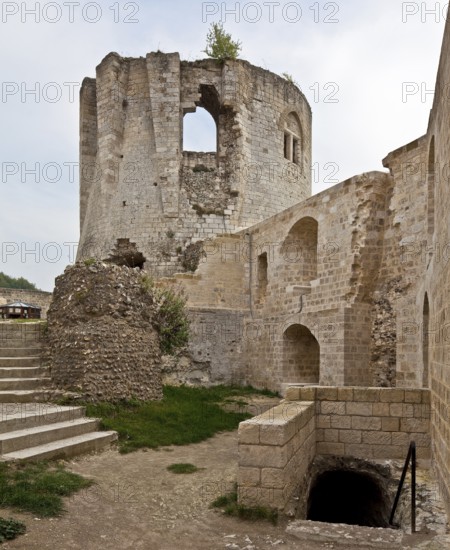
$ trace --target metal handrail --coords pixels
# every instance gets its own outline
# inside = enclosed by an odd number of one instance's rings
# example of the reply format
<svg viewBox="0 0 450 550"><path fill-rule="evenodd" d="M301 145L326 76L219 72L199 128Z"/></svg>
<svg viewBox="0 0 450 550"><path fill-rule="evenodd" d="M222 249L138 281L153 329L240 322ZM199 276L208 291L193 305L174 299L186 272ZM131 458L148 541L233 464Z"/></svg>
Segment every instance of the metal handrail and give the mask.
<svg viewBox="0 0 450 550"><path fill-rule="evenodd" d="M411 532L416 533L416 445L413 440L410 444L406 460L403 469L396 496L394 502L389 522L392 525L403 486L410 461L411 459Z"/></svg>

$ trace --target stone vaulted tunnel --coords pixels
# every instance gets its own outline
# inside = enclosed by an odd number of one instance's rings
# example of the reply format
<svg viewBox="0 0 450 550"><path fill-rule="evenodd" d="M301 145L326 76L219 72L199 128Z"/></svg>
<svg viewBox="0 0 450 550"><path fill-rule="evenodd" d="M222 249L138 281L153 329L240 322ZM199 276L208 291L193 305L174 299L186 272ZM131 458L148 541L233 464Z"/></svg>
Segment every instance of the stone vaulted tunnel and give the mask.
<svg viewBox="0 0 450 550"><path fill-rule="evenodd" d="M341 523L371 527L389 527L388 523L390 510L389 499L376 479L369 474L350 470L334 470L324 472L318 475L311 487L308 500L307 515L308 520L332 523Z"/></svg>

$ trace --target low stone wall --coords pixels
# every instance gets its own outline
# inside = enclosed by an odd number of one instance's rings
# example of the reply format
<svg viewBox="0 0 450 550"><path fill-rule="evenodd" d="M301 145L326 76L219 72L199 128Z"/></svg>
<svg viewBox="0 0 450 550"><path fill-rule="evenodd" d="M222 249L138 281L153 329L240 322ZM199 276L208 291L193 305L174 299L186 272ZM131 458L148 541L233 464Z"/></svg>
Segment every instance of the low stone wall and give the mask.
<svg viewBox="0 0 450 550"><path fill-rule="evenodd" d="M416 441L418 459L429 459L431 455L430 432L430 391L426 389L356 388L347 387L339 388L314 387L291 388L287 390L286 398L290 400L309 401L316 401L317 432L316 430L317 453L321 455L339 455L370 459L405 459L410 441Z"/></svg>
<svg viewBox="0 0 450 550"><path fill-rule="evenodd" d="M239 463L238 486L239 502L248 506L261 505L283 509L298 483L298 479L305 475L316 453L315 422L315 403L291 403L285 402L256 417L241 423L239 427Z"/></svg>
<svg viewBox="0 0 450 550"><path fill-rule="evenodd" d="M305 474L315 455L332 455L371 459L405 459L411 440L416 442L418 459L429 459L431 455L430 432L430 391L426 389L335 387L316 386L312 387L288 387L286 394L286 401L273 409L239 425L239 470L238 481L239 501L246 505L258 505L284 509Z"/></svg>
<svg viewBox="0 0 450 550"><path fill-rule="evenodd" d="M52 293L48 292L22 289L0 288L0 305L10 303L16 301L20 301L41 307L41 318L45 319L52 299Z"/></svg>

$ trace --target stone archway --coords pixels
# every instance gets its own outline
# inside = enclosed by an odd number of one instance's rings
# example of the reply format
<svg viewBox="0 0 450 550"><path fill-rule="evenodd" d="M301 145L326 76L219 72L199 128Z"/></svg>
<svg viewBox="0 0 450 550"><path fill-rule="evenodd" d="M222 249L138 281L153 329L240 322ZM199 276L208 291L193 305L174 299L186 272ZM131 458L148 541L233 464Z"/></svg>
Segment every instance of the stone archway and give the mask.
<svg viewBox="0 0 450 550"><path fill-rule="evenodd" d="M293 324L283 333L283 370L282 368L283 381L291 383L305 383L318 384L320 373L320 347L318 342L314 336L306 326L298 324Z"/></svg>
<svg viewBox="0 0 450 550"><path fill-rule="evenodd" d="M282 261L284 266L285 276L290 281L300 285L309 285L311 281L317 278L317 259L318 237L318 223L314 218L306 216L300 219L292 226L282 245L281 250Z"/></svg>

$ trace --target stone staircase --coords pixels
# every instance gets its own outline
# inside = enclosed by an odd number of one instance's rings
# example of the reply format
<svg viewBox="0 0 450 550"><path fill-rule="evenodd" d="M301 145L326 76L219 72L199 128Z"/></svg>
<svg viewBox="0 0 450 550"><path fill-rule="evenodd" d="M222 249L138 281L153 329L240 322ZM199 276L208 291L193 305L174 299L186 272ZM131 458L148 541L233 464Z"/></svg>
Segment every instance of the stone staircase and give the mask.
<svg viewBox="0 0 450 550"><path fill-rule="evenodd" d="M41 325L37 323L0 323L0 460L31 460L67 458L78 454L101 450L117 438L116 432L108 431L97 431L99 420L85 417L85 408L78 406L61 406L49 402L56 393L50 389L50 379L48 369L41 365Z"/></svg>

